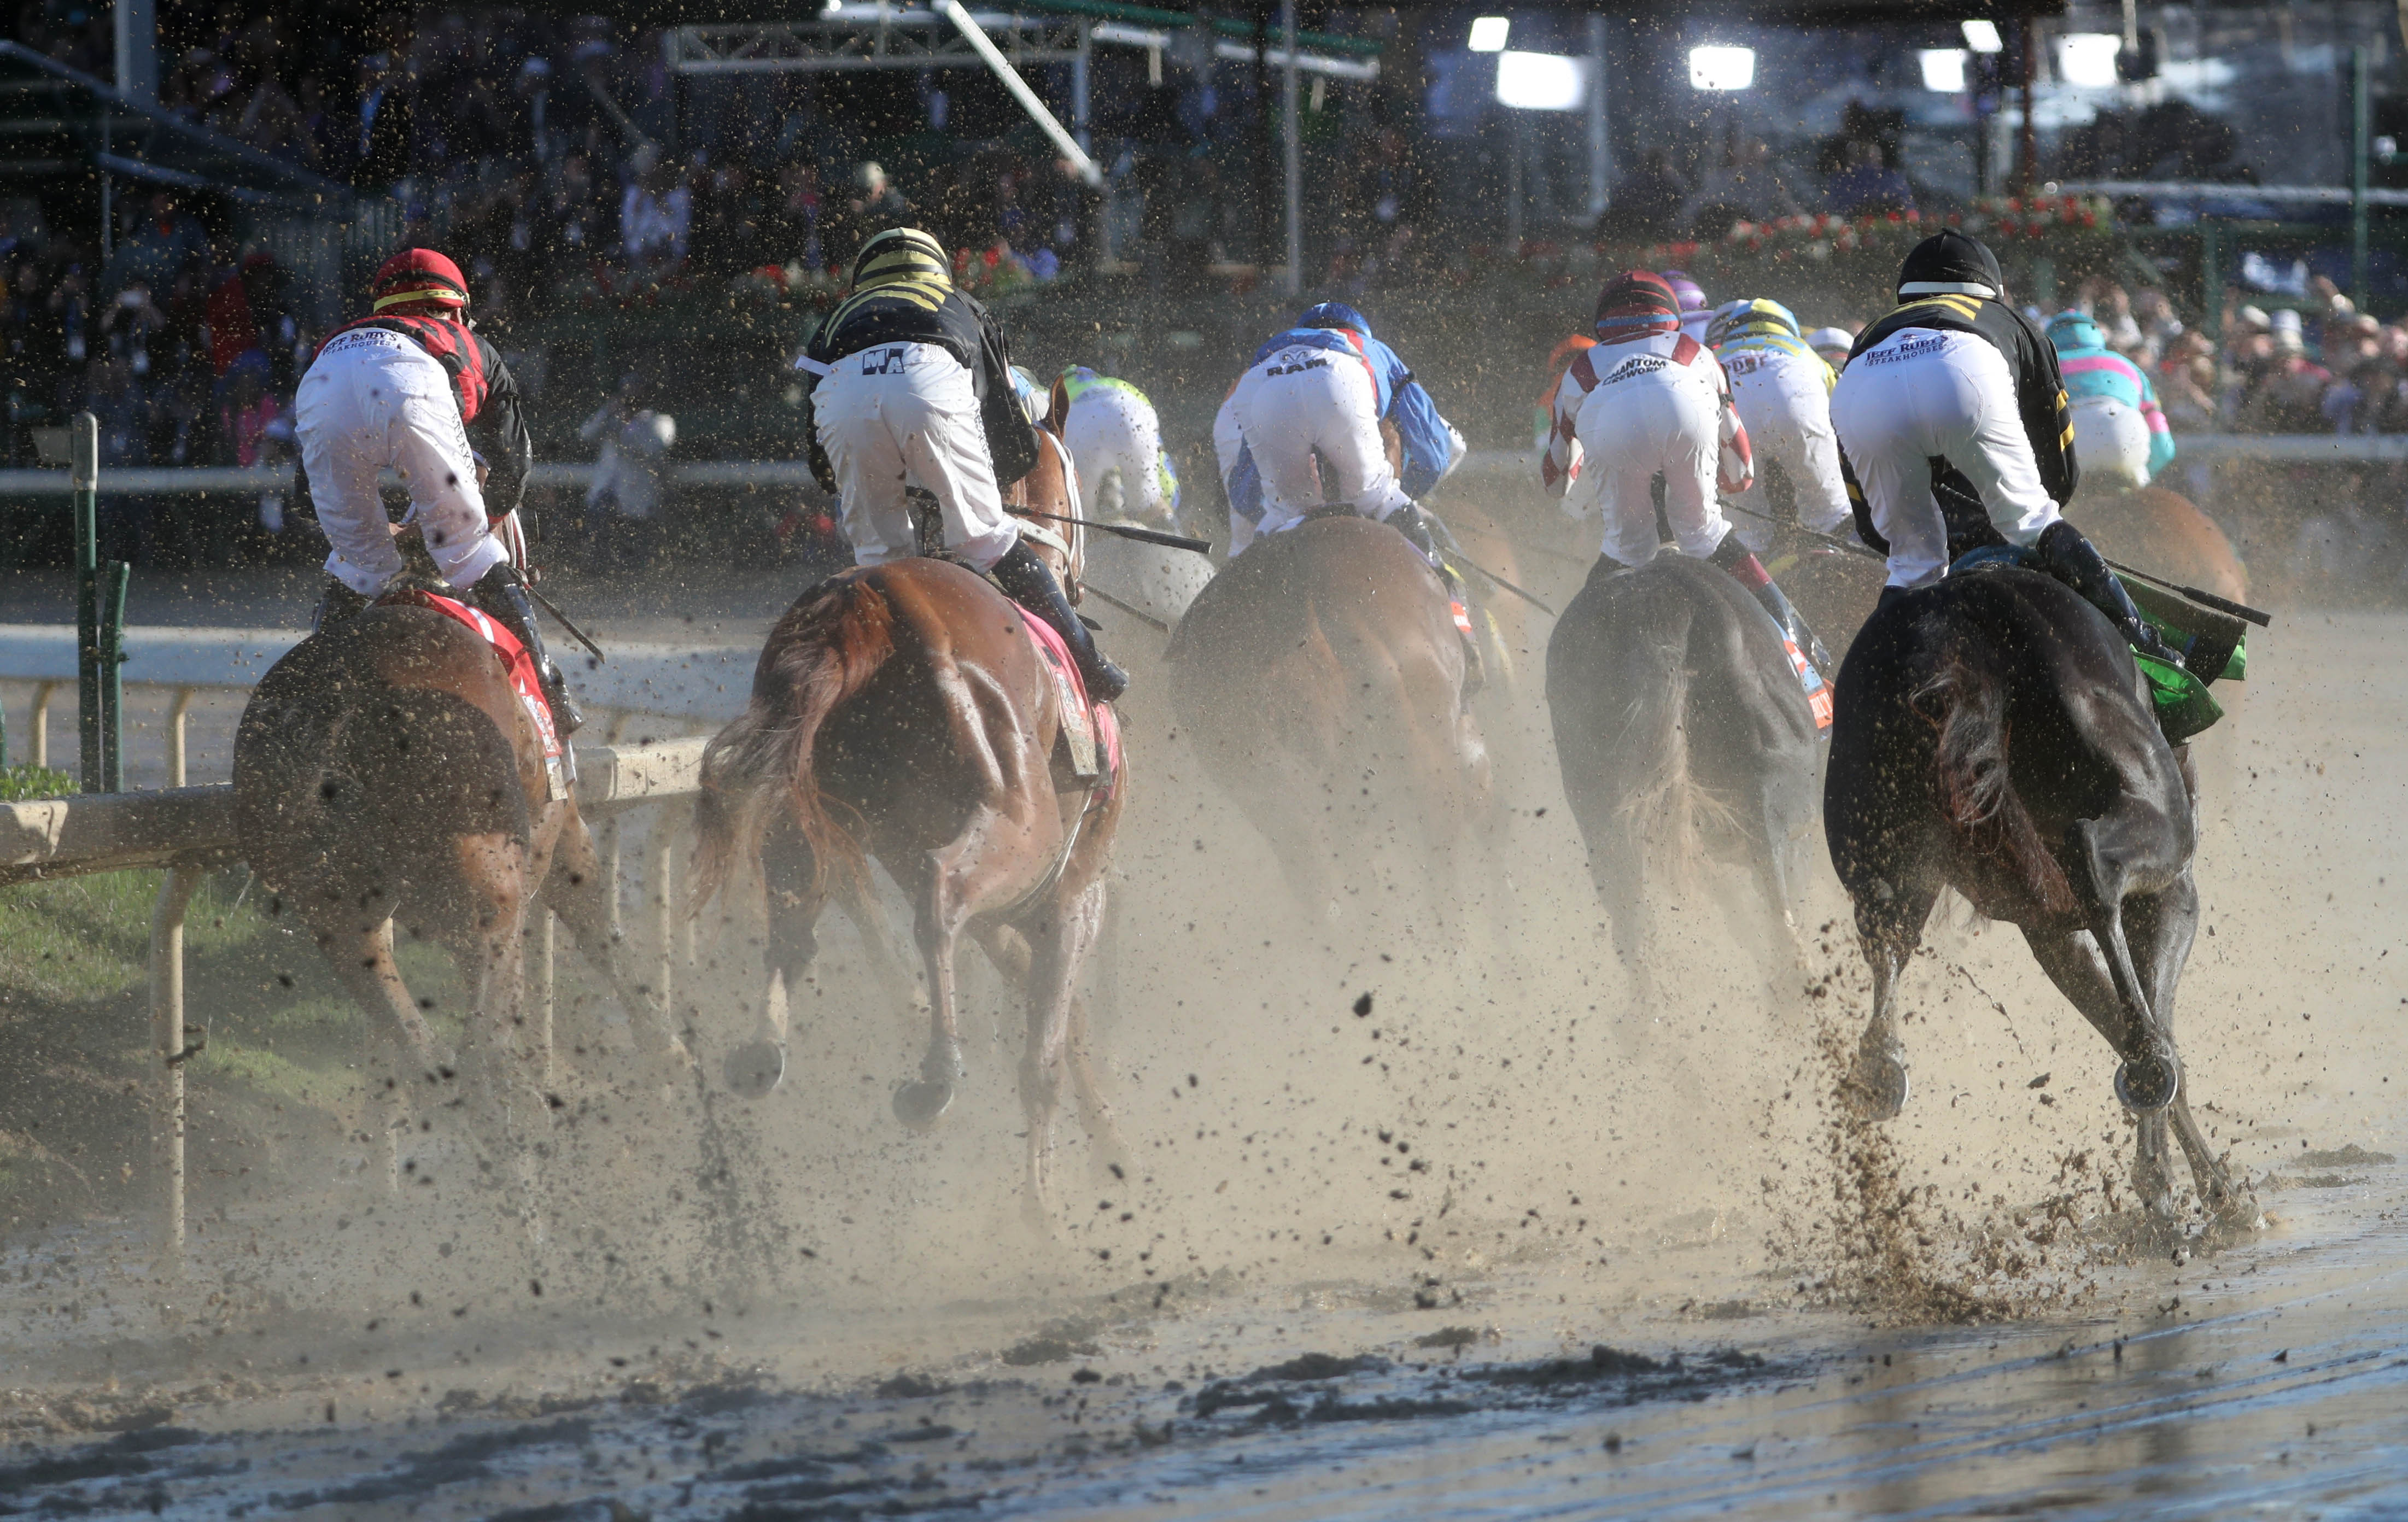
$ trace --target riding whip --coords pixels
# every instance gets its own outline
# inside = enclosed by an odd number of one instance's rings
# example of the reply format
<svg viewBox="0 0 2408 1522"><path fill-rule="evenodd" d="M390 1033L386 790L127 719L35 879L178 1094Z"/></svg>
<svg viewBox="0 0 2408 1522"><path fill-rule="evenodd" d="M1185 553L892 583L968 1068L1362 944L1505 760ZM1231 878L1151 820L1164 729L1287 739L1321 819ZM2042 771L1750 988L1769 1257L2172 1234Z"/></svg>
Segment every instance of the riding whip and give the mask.
<svg viewBox="0 0 2408 1522"><path fill-rule="evenodd" d="M602 649L555 605L530 583L522 582L532 600L562 625L564 629L587 649L594 656L597 663L604 662L607 658Z"/></svg>
<svg viewBox="0 0 2408 1522"><path fill-rule="evenodd" d="M1081 518L1042 512L1021 509L1007 509L1012 514L1085 526L1129 539L1180 549L1209 556L1211 552L1211 541L1129 525L1116 524Z"/></svg>
<svg viewBox="0 0 2408 1522"><path fill-rule="evenodd" d="M2241 603L2128 566L2102 555L2101 560L2112 569L2173 592L2207 609L2265 627L2271 626L2271 614ZM1885 557L1869 546L1796 524L1783 524L1768 515L1726 501L1720 504L1724 510L1768 523L1865 558L1885 561Z"/></svg>
<svg viewBox="0 0 2408 1522"><path fill-rule="evenodd" d="M1458 563L1502 589L1517 596L1553 617L1560 617L1557 611L1534 595L1481 566L1463 553L1460 543L1449 525L1434 514L1425 511L1425 517L1444 538L1446 548L1444 557L1452 563Z"/></svg>
<svg viewBox="0 0 2408 1522"><path fill-rule="evenodd" d="M1090 582L1082 582L1084 594L1095 596L1117 610L1166 634L1171 632L1171 625L1125 602Z"/></svg>

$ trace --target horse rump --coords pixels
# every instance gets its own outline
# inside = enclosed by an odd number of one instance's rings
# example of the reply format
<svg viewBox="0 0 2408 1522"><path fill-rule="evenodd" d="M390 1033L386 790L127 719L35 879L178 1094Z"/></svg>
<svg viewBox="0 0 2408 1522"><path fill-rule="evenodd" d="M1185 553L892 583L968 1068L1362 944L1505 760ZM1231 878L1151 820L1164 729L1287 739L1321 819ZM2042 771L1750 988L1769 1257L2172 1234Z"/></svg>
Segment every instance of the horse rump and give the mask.
<svg viewBox="0 0 2408 1522"><path fill-rule="evenodd" d="M2007 689L2004 680L1974 664L1960 647L1950 651L1930 676L1912 689L1908 701L1935 731L1933 801L1963 854L1987 860L2006 872L2029 900L2051 913L2070 913L2077 903L2064 870L2049 850L2013 781Z"/></svg>
<svg viewBox="0 0 2408 1522"><path fill-rule="evenodd" d="M849 571L807 592L781 619L766 641L746 711L715 736L705 750L695 817L694 903L697 911L724 885L738 864L757 869L765 811L782 790L794 821L811 851L813 891L825 891L830 866L855 883L867 876L867 861L858 840L833 815L815 772L818 741L830 714L866 687L895 652L894 612L882 590L863 573Z"/></svg>

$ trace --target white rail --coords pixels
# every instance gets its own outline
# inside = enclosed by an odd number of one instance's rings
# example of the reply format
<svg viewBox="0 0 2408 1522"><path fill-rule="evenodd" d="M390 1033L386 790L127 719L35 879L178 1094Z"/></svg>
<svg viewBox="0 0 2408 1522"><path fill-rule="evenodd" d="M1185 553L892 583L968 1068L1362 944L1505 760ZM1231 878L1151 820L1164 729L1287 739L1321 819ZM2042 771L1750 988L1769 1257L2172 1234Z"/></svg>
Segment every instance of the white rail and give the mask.
<svg viewBox="0 0 2408 1522"><path fill-rule="evenodd" d="M190 899L208 872L239 859L230 783L158 792L90 795L60 799L0 804L0 885L128 869L166 869L150 925L149 980L158 1105L159 1247L165 1271L180 1271L185 1233L186 1061L194 1055L185 1035L183 928ZM696 792L704 739L696 737L635 747L580 746L576 752L580 812L606 820L628 808L680 803ZM648 860L652 928L648 952L656 959L650 984L666 1000L671 986L679 905L671 854L672 821L656 821ZM546 913L532 931L532 979L542 1031L552 1030L553 927ZM607 826L606 868L617 882L615 826Z"/></svg>

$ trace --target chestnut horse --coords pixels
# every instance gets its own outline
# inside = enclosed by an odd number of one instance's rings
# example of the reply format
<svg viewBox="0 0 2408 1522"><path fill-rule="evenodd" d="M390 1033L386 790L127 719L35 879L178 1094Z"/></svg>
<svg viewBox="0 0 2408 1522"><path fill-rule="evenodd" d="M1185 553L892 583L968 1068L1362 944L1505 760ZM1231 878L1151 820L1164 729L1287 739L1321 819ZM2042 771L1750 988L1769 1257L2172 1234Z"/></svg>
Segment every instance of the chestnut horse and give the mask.
<svg viewBox="0 0 2408 1522"><path fill-rule="evenodd" d="M2154 485L2136 489L2081 495L2066 514L2105 553L2175 582L2198 587L2230 600L2246 603L2250 593L2247 573L2232 545L2217 524L2179 493Z"/></svg>
<svg viewBox="0 0 2408 1522"><path fill-rule="evenodd" d="M666 1077L684 1070L687 1060L655 993L631 985L622 970L606 879L573 797L552 799L539 736L494 649L463 624L423 605L383 602L302 640L263 677L238 724L233 768L239 850L271 895L270 911L297 916L350 993L369 1014L377 1052L366 1070L388 1108L388 1138L414 1092L434 1084L431 1105L450 1105L440 1087L458 1075L474 1140L518 1194L517 1206L533 1239L544 1235L535 1173L536 1146L549 1128L549 1041L523 1003L523 936L542 905L556 912L627 1007L641 1051ZM457 1056L448 1058L394 963L394 925L452 950L472 992Z"/></svg>
<svg viewBox="0 0 2408 1522"><path fill-rule="evenodd" d="M1066 1070L1098 1156L1116 1158L1122 1148L1089 1055L1085 1012L1073 988L1105 919L1107 867L1127 789L1124 767L1097 742L1097 775L1081 778L1071 765L1064 694L1014 605L982 576L941 559L911 558L844 572L805 592L768 634L747 709L707 747L695 818L696 911L743 869L758 869L767 899L767 997L752 1038L726 1059L729 1085L754 1098L774 1086L785 1069L786 1007L804 985L817 951L815 926L829 897L840 897L867 939L883 936L867 873L874 857L911 899L930 1001L930 1035L919 1079L896 1092L895 1114L915 1131L930 1128L951 1104L963 1067L955 964L963 935L971 935L1030 1001L1019 1087L1027 1123L1026 1210L1040 1222L1049 1215L1053 1124ZM1039 466L1013 496L1076 517L1059 443L1041 429ZM1058 571L1076 572L1078 539L1066 535L1068 548L1045 547Z"/></svg>
<svg viewBox="0 0 2408 1522"><path fill-rule="evenodd" d="M1452 886L1440 880L1440 858L1463 846L1484 847L1497 825L1485 740L1466 702L1467 653L1453 621L1447 589L1420 553L1394 529L1347 511L1258 539L1204 587L1175 631L1168 653L1175 711L1214 780L1273 846L1292 889L1318 914L1340 901L1340 863L1359 861L1364 844L1401 825L1426 851L1435 916L1442 922L1454 917Z"/></svg>

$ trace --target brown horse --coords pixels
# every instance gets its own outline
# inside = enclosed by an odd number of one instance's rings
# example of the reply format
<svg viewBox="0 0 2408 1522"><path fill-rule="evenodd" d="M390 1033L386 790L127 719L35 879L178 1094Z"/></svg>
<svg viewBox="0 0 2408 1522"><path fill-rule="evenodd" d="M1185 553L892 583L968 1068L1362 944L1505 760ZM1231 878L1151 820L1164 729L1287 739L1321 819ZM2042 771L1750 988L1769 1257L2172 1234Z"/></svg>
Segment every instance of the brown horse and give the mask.
<svg viewBox="0 0 2408 1522"><path fill-rule="evenodd" d="M1082 964L1103 925L1110 851L1127 791L1124 766L1097 735L1093 773L1081 776L1070 700L1011 603L977 573L938 559L915 558L844 572L803 594L768 635L748 707L707 748L696 815L695 902L699 909L743 868L758 868L770 920L766 957L770 990L752 1037L727 1058L730 1086L756 1097L779 1082L786 1060L783 1007L803 986L817 951L815 926L829 896L841 894L858 921L876 916L867 880L870 858L883 865L910 899L929 991L931 1031L920 1078L895 1094L894 1113L913 1130L929 1129L949 1106L963 1068L954 962L966 932L1029 998L1020 1090L1028 1126L1026 1209L1039 1221L1048 1215L1054 1113L1066 1068L1090 1136L1108 1160L1122 1149L1088 1054L1085 1009L1072 995ZM1066 458L1049 444L1019 497L1075 507L1059 476Z"/></svg>
<svg viewBox="0 0 2408 1522"><path fill-rule="evenodd" d="M242 854L272 895L269 911L297 915L349 992L369 1013L377 1052L367 1070L387 1109L388 1138L420 1086L433 1085L432 1105L451 1106L441 1087L458 1078L474 1140L516 1189L522 1219L538 1241L544 1228L535 1192L535 1146L548 1127L549 1039L523 1004L523 936L541 904L555 912L628 1007L641 1050L666 1076L684 1070L687 1060L657 998L625 980L599 861L572 796L552 799L539 735L494 650L466 625L427 607L385 602L302 640L265 675L240 719L233 755L237 836ZM394 925L452 951L472 991L457 1055L449 1060L394 963Z"/></svg>
<svg viewBox="0 0 2408 1522"><path fill-rule="evenodd" d="M2250 591L2246 570L2231 543L2217 524L2180 494L2157 486L2080 495L2068 513L2103 553L2176 582L2198 587L2234 601L2247 602Z"/></svg>
<svg viewBox="0 0 2408 1522"><path fill-rule="evenodd" d="M1466 702L1467 654L1452 619L1447 590L1421 554L1393 528L1349 514L1316 519L1257 541L1203 589L1174 633L1168 652L1174 708L1213 778L1274 847L1291 885L1315 913L1326 912L1340 897L1339 865L1401 820L1434 861L1463 846L1484 847L1497 824L1485 740ZM1432 872L1426 874L1439 920L1452 918L1452 897Z"/></svg>

